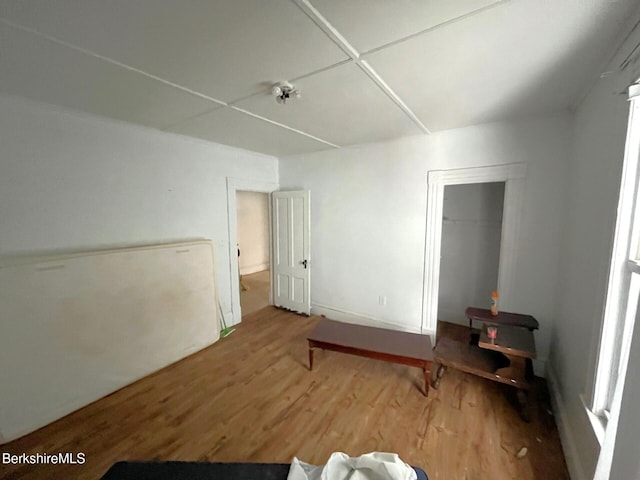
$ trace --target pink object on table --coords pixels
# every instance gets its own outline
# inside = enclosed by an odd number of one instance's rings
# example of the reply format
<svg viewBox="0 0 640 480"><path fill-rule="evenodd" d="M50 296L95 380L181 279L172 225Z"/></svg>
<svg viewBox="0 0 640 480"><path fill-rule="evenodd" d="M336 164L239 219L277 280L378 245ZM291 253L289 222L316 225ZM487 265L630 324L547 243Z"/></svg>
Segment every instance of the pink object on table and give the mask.
<svg viewBox="0 0 640 480"><path fill-rule="evenodd" d="M487 329L487 336L491 339L495 339L497 336L497 327L495 326L488 326Z"/></svg>

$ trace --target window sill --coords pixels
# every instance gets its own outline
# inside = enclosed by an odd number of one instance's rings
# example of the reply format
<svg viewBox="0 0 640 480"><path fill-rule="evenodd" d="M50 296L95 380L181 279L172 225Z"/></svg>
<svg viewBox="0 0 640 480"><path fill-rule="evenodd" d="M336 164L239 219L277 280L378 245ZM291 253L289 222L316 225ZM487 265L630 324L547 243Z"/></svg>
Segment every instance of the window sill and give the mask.
<svg viewBox="0 0 640 480"><path fill-rule="evenodd" d="M603 446L606 427L607 425L607 418L603 415L596 415L590 408L585 400L584 395L579 395L586 413L594 432L600 446L601 447Z"/></svg>

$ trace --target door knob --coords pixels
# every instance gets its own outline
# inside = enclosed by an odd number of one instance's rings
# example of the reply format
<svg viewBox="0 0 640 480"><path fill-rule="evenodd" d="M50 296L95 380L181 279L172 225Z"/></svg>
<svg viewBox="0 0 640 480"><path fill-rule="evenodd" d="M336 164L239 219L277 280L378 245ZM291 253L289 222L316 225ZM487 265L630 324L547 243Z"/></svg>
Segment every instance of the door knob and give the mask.
<svg viewBox="0 0 640 480"><path fill-rule="evenodd" d="M306 270L308 263L307 259L304 259L301 263L304 267Z"/></svg>

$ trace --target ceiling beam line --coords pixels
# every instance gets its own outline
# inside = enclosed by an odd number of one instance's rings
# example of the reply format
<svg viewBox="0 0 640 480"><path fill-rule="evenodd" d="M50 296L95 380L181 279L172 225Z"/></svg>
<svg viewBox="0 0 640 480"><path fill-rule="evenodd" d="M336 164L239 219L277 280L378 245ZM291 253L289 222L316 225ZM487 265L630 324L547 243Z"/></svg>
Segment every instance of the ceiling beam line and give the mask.
<svg viewBox="0 0 640 480"><path fill-rule="evenodd" d="M174 128L179 125L190 119L202 116L222 107L230 108L238 112L277 126L335 148L341 148L339 146L310 134L300 130L255 114L204 94L154 75L150 73L87 49L78 46L50 35L41 32L32 28L17 24L0 17L0 22L11 28L23 31L36 36L86 55L108 63L161 83L165 85L208 101L214 103L217 107L205 111L171 125L159 128L159 130L170 132L169 128Z"/></svg>
<svg viewBox="0 0 640 480"><path fill-rule="evenodd" d="M171 87L221 106L227 106L227 103L183 86L167 80L147 72L118 61L111 58L73 44L31 28L17 24L0 17L0 22L12 28L28 33L73 50L92 57L143 76Z"/></svg>
<svg viewBox="0 0 640 480"><path fill-rule="evenodd" d="M259 115L246 110L235 106L231 105L227 108L233 109L233 110L274 125L296 133L319 142L325 144L334 148L341 148L340 146L327 141L303 131L297 129L281 123Z"/></svg>
<svg viewBox="0 0 640 480"><path fill-rule="evenodd" d="M404 102L373 68L369 63L364 60L357 60L357 64L362 71L394 102L424 133L428 134L432 133L430 131L417 116Z"/></svg>
<svg viewBox="0 0 640 480"><path fill-rule="evenodd" d="M360 53L362 57L370 55L387 48L393 46L403 43L407 41L434 31L454 24L490 10L502 5L513 0L496 0L492 3L471 11L465 14L455 17L422 30L373 48L365 52Z"/></svg>
<svg viewBox="0 0 640 480"><path fill-rule="evenodd" d="M339 48L353 60L358 66L387 96L391 100L402 110L404 114L426 134L430 134L430 131L399 96L382 78L373 68L370 64L361 59L361 55L319 11L311 4L309 0L292 0L305 14L309 18L326 34Z"/></svg>
<svg viewBox="0 0 640 480"><path fill-rule="evenodd" d="M298 6L307 17L314 23L345 53L354 60L359 59L360 54L321 13L311 4L309 0L292 0L293 3Z"/></svg>

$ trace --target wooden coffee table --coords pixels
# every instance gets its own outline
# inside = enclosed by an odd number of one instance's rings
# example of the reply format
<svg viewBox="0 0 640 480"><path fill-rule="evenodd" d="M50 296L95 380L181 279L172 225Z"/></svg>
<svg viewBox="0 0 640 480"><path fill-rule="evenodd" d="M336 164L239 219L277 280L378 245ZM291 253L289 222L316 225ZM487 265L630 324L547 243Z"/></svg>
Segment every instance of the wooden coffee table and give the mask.
<svg viewBox="0 0 640 480"><path fill-rule="evenodd" d="M338 322L323 318L316 326L308 336L309 356L309 366L311 371L313 367L313 353L316 348L350 354L422 368L425 382L424 395L428 396L431 365L433 358L432 344L429 336L405 332Z"/></svg>

